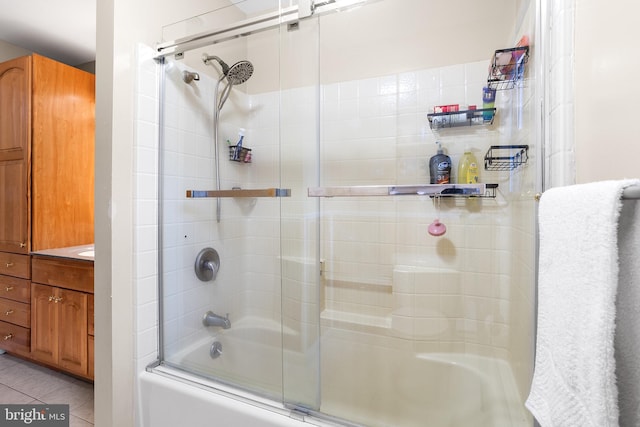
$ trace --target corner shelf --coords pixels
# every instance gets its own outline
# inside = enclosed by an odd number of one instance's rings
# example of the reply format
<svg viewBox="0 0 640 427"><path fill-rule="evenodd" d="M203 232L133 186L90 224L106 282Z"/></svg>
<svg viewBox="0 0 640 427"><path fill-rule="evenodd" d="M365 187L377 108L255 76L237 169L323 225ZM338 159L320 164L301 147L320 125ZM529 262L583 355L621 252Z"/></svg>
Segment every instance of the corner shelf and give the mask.
<svg viewBox="0 0 640 427"><path fill-rule="evenodd" d="M512 89L518 81L522 79L525 71L525 65L528 61L529 55L529 46L518 47L496 50L491 61L487 83L489 88L497 90L501 90Z"/></svg>
<svg viewBox="0 0 640 427"><path fill-rule="evenodd" d="M488 171L509 171L517 168L527 163L529 145L494 145L489 148L484 158L484 168Z"/></svg>
<svg viewBox="0 0 640 427"><path fill-rule="evenodd" d="M437 130L447 128L463 127L483 125L487 126L492 124L494 120L496 112L496 108L488 108L484 109L476 109L451 112L433 113L428 114L427 116L431 130Z"/></svg>
<svg viewBox="0 0 640 427"><path fill-rule="evenodd" d="M308 197L347 197L413 195L427 195L431 197L436 197L495 198L498 184L484 183L482 184L435 184L413 185L388 185L354 186L318 187L308 188Z"/></svg>

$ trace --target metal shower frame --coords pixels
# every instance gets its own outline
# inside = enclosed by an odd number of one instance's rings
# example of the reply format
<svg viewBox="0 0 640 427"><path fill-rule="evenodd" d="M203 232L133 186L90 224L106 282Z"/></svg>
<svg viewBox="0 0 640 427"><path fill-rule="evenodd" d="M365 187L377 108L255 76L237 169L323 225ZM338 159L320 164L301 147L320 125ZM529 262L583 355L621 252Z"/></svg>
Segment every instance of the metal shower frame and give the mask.
<svg viewBox="0 0 640 427"><path fill-rule="evenodd" d="M277 27L281 25L293 23L308 18L346 9L366 3L371 3L378 0L328 0L324 1L304 0L299 0L298 5L271 12L249 19L236 22L231 25L157 44L156 49L159 54L155 57L156 61L173 54L178 60L187 51L233 39Z"/></svg>

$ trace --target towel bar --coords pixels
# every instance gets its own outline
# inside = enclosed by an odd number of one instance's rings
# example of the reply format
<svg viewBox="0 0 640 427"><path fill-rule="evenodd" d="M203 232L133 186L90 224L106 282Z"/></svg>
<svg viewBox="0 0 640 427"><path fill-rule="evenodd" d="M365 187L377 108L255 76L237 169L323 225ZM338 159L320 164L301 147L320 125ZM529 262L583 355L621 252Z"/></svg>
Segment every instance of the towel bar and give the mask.
<svg viewBox="0 0 640 427"><path fill-rule="evenodd" d="M640 186L632 186L625 188L623 192L622 199L629 200L639 200L640 198Z"/></svg>

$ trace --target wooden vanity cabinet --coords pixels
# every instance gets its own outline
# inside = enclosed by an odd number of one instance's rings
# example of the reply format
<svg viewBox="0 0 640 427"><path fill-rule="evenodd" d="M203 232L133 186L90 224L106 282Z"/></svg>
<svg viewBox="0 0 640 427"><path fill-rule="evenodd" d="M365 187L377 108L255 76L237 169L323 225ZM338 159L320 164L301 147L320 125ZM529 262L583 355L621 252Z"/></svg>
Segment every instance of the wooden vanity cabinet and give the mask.
<svg viewBox="0 0 640 427"><path fill-rule="evenodd" d="M90 358L93 354L93 340L89 334L89 325L94 323L92 318L93 312L93 262L63 258L34 255L32 261L31 306L31 357L35 360L52 366L73 374L93 379L93 362Z"/></svg>
<svg viewBox="0 0 640 427"><path fill-rule="evenodd" d="M22 255L0 252L0 348L24 356L28 356L30 351L30 284L29 280L30 274L31 259L29 255Z"/></svg>
<svg viewBox="0 0 640 427"><path fill-rule="evenodd" d="M93 243L94 209L95 75L44 57L34 54L0 63L0 307L5 315L0 316L0 348L24 356L30 354L31 325L16 313L25 313L30 309L31 252L45 249L67 247ZM24 283L18 284L14 279L24 279Z"/></svg>
<svg viewBox="0 0 640 427"><path fill-rule="evenodd" d="M28 356L30 353L30 284L29 280L10 276L0 275L0 348L13 352L22 356Z"/></svg>

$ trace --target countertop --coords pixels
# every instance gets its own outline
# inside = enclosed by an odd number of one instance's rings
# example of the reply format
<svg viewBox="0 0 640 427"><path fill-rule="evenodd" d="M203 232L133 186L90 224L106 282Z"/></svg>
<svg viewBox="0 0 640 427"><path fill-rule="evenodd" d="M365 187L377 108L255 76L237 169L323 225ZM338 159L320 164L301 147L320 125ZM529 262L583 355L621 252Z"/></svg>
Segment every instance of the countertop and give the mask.
<svg viewBox="0 0 640 427"><path fill-rule="evenodd" d="M55 257L90 261L94 261L94 247L93 243L88 245L84 245L60 248L55 248L31 252L32 255L38 255Z"/></svg>

